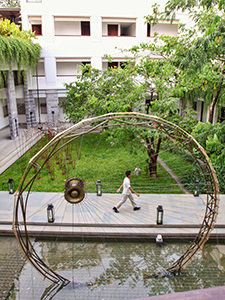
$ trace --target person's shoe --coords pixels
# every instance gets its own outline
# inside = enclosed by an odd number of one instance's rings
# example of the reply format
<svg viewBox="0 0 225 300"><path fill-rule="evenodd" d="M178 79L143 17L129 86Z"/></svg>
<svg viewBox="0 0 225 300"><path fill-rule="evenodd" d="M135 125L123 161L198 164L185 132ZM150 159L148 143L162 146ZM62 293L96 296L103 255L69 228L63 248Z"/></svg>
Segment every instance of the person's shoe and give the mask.
<svg viewBox="0 0 225 300"><path fill-rule="evenodd" d="M142 208L140 207L134 207L133 209L134 211L139 210Z"/></svg>
<svg viewBox="0 0 225 300"><path fill-rule="evenodd" d="M119 210L115 207L113 207L113 209L115 213L119 213Z"/></svg>

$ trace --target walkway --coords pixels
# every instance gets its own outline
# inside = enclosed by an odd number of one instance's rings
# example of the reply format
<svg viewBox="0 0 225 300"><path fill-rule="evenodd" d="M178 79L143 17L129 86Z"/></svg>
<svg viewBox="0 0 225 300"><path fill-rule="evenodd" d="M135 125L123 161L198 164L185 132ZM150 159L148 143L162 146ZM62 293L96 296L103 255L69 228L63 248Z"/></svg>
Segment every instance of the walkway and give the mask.
<svg viewBox="0 0 225 300"><path fill-rule="evenodd" d="M141 206L141 210L134 212L128 200L121 208L119 214L114 213L112 208L119 200L121 195L117 194L103 194L100 198L93 194L87 194L85 199L80 204L74 205L70 204L64 199L64 195L59 193L39 193L31 193L28 204L26 219L30 236L36 236L46 237L50 236L65 237L84 237L127 238L145 238L154 239L159 233L166 239L193 239L197 234L205 212L206 195L195 197L189 194L143 194L140 198L136 198L137 204ZM13 211L14 197L6 192L0 192L0 234L8 235L12 234L11 224ZM211 239L225 238L225 214L219 213L216 225L211 234ZM55 223L47 223L47 205L51 203L54 205L55 213ZM156 211L158 205L162 205L164 209L163 225L156 225ZM221 195L220 211L225 211L225 195ZM21 225L23 220L20 219Z"/></svg>
<svg viewBox="0 0 225 300"><path fill-rule="evenodd" d="M0 174L1 174L12 164L26 152L40 139L41 139L43 135L41 131L36 128L28 129L19 129L19 137L15 140L11 140L10 138L10 134L9 127L0 130Z"/></svg>

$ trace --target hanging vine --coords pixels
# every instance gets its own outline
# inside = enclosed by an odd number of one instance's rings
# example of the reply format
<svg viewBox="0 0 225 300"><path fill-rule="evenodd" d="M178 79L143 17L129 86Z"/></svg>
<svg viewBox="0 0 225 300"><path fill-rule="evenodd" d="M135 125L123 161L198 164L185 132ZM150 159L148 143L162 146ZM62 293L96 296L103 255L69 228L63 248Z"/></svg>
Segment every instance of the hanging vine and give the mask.
<svg viewBox="0 0 225 300"><path fill-rule="evenodd" d="M19 71L22 70L26 71L29 67L32 71L35 70L38 63L40 57L41 47L38 43L34 43L33 38L36 36L30 30L28 31L24 30L20 30L20 27L6 19L0 19L0 64L2 72L2 76L0 76L0 86L4 85L5 70L11 70L16 67Z"/></svg>

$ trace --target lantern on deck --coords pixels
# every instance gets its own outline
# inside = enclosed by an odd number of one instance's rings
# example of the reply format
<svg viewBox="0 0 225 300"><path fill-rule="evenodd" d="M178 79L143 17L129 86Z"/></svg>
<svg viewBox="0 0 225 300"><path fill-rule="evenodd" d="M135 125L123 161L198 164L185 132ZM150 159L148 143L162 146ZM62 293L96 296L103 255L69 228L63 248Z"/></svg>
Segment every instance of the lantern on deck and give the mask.
<svg viewBox="0 0 225 300"><path fill-rule="evenodd" d="M195 185L194 196L197 197L199 196L199 190L200 184L198 180L195 180L197 181L193 184Z"/></svg>
<svg viewBox="0 0 225 300"><path fill-rule="evenodd" d="M162 205L158 205L157 210L157 225L162 225L163 223L163 209Z"/></svg>
<svg viewBox="0 0 225 300"><path fill-rule="evenodd" d="M102 185L100 180L97 180L96 186L96 190L97 196L102 196Z"/></svg>
<svg viewBox="0 0 225 300"><path fill-rule="evenodd" d="M14 194L14 181L11 177L8 181L8 186L9 194Z"/></svg>
<svg viewBox="0 0 225 300"><path fill-rule="evenodd" d="M47 211L47 217L48 223L53 223L54 221L54 208L53 204L48 204Z"/></svg>

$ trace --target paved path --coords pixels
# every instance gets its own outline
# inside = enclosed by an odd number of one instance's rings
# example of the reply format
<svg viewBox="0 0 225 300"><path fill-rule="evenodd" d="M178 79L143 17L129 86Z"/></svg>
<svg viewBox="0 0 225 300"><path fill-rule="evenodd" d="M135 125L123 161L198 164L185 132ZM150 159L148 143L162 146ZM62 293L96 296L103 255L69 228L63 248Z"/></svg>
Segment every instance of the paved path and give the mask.
<svg viewBox="0 0 225 300"><path fill-rule="evenodd" d="M30 236L37 236L78 237L103 237L108 238L112 237L121 238L155 238L157 234L161 234L168 239L184 238L191 239L196 236L203 219L205 210L206 196L195 197L189 194L142 194L140 198L135 199L137 204L141 206L141 210L137 211L132 210L131 205L128 201L121 207L119 214L114 213L112 207L120 200L121 194L103 194L100 198L93 194L87 194L85 199L79 204L73 205L67 202L62 193L31 193L28 203L26 219ZM12 234L11 226L13 213L14 197L6 192L0 192L0 234ZM211 238L225 238L225 216L223 212L225 211L225 195L220 195L221 203L217 220L215 227L211 234ZM55 215L55 223L47 223L47 205L51 203L54 205ZM164 209L163 225L156 225L156 209L158 205L162 205ZM24 221L20 217L20 224Z"/></svg>
<svg viewBox="0 0 225 300"><path fill-rule="evenodd" d="M7 127L1 130L0 131L0 175L19 158L26 152L36 143L42 138L43 134L41 131L36 128L30 129L21 129L19 130L19 134L20 134L18 138L14 140L11 140L10 137L9 128Z"/></svg>

